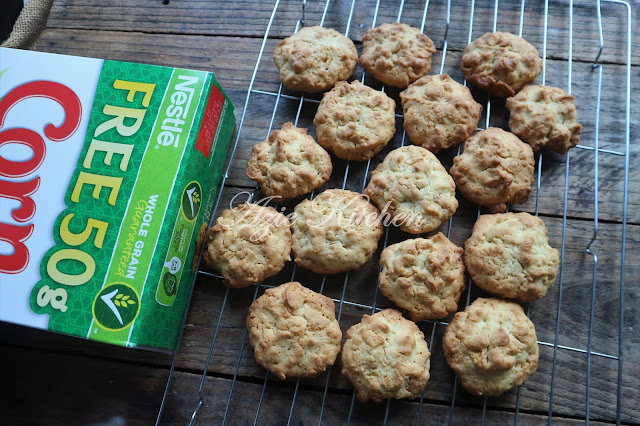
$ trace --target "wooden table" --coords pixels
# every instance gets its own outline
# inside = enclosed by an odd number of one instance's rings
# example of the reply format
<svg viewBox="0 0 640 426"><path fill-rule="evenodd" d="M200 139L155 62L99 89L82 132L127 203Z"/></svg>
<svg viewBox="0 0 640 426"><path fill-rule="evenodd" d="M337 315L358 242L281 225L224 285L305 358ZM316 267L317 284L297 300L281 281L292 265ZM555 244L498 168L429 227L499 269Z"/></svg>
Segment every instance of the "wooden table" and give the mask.
<svg viewBox="0 0 640 426"><path fill-rule="evenodd" d="M553 413L553 422L584 423L587 404L592 421L632 423L640 423L640 338L637 333L640 265L640 172L638 168L638 123L630 123L630 152L625 155L627 11L623 5L603 2L602 94L598 142L601 149L598 156L599 231L592 248L598 257L595 288L593 257L585 252L594 230L596 113L599 70L590 67L599 50L595 1L576 0L573 9L573 49L569 51L569 1L550 1L545 28L545 2L530 0L525 3L522 35L542 52L546 36L545 83L568 89L568 56L573 58L571 89L576 98L579 118L584 127L581 146L566 157L543 151L538 191L536 187L529 202L513 209L535 213L537 208L549 230L552 245L565 251L561 277L545 298L527 307L542 346L538 372L520 388L497 398L475 398L459 389L443 358L440 340L446 324L420 323L432 351L431 378L422 401L354 404L352 388L340 374L339 362L331 372L327 388L327 374L312 380L278 382L254 361L252 351L244 337L244 318L251 300L265 289L253 287L227 292L218 279L203 272L197 279L162 423L186 424L198 402L198 389L214 333L216 340L203 389L204 403L196 419L202 424L220 424L228 407L229 424L251 424L257 417L259 424L315 424L321 416L326 424L345 424L349 415L354 424L381 424L386 415L390 424L420 423L479 423L484 416L489 423L542 423ZM253 72L275 1L166 0L128 1L55 0L47 28L36 48L44 51L212 70L236 107L236 117L242 126L220 206L228 206L233 195L255 188L243 173L252 145L266 137L274 109L273 128L299 116L298 125L311 128L317 95L301 103L298 94L284 90L278 98L279 80L270 55L278 41L293 32L301 15L301 1L280 1L255 78ZM0 409L3 424L148 424L154 422L162 401L172 355L120 348L0 323L2 376L5 392ZM378 254L363 270L326 279L299 269L295 279L338 300L343 331L372 309L392 305L375 291ZM443 70L462 82L458 66L462 50L468 42L471 6L465 1L452 1L448 33L446 0L430 1L424 30L437 44L431 74ZM356 43L374 22L375 1L369 0L330 2L323 25L347 32ZM334 160L334 172L328 186L361 191L368 164ZM450 237L459 246L469 236L478 209L460 197L461 206L451 224ZM495 28L516 33L520 30L520 0L500 1ZM472 38L494 29L494 1L475 1ZM504 102L492 99L488 109L486 95L474 90L473 94L490 112L489 125L507 127ZM423 18L424 1L405 1L400 20L419 27ZM377 24L398 20L399 0L379 5ZM322 19L325 2L307 2L304 25L317 25ZM626 229L623 224L625 158L629 161ZM631 73L637 81L640 50L631 51ZM632 114L639 112L640 92L632 88L630 103ZM620 330L621 272L625 273L623 324ZM470 295L463 293L460 307L482 293L472 284ZM438 155L447 168L456 152L455 147ZM267 285L289 281L292 265ZM400 117L397 134L390 147L404 143ZM388 244L408 237L392 229ZM626 265L622 267L623 228L626 232ZM631 18L638 23L638 2L634 0ZM388 152L387 148L368 165L373 168ZM251 83L252 89L243 122L243 109ZM622 377L619 410L617 406L619 373ZM379 87L370 77L366 84ZM355 77L362 78L360 66ZM397 99L397 91L387 91ZM448 222L440 230L448 232Z"/></svg>

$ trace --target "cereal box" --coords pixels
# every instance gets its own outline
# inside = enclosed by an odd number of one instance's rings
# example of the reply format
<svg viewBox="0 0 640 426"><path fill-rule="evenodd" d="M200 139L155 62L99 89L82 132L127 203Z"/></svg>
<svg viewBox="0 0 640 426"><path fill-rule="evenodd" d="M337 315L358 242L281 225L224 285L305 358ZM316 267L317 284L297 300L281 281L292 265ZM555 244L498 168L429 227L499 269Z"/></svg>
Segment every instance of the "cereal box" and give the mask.
<svg viewBox="0 0 640 426"><path fill-rule="evenodd" d="M209 220L235 123L233 107L211 72L191 70L0 48L0 320L129 347L147 347L170 350L175 348L195 273L199 232Z"/></svg>

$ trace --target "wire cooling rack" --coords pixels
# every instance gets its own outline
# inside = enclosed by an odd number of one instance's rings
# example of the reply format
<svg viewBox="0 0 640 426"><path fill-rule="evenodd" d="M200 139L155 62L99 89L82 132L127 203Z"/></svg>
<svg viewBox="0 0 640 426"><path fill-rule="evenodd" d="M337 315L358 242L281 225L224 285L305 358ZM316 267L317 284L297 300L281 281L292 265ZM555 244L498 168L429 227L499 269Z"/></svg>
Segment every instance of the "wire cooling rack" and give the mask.
<svg viewBox="0 0 640 426"><path fill-rule="evenodd" d="M305 26L320 25L333 28L358 41L368 28L392 21L405 22L428 34L438 46L430 74L447 72L455 79L466 84L458 68L462 48L487 31L508 31L520 35L537 47L543 59L543 69L537 83L558 86L575 95L579 120L584 126L581 144L564 157L544 151L536 155L535 191L527 205L510 207L542 216L550 232L551 244L560 249L562 262L557 281L544 299L523 307L536 326L541 352L539 371L521 387L499 398L473 397L460 390L452 372L446 367L439 341L449 320L420 322L432 353L431 380L418 400L411 402L389 400L380 404L360 404L353 390L339 373L340 361L317 379L279 381L255 363L245 330L237 328L221 342L220 331L229 329L230 312L245 309L268 288L294 279L334 299L342 332L365 315L393 305L377 292L378 255L385 246L412 237L387 227L377 254L362 270L331 276L318 276L291 264L278 276L244 291L224 289L191 420L196 420L206 405L204 391L217 352L233 353L234 362L219 371L230 383L227 394L215 394L220 412L209 417L223 424L250 423L392 423L527 423L559 420L600 420L619 423L626 421L623 415L623 350L625 271L630 149L631 71L631 6L620 0L550 2L542 1L501 2L497 0L458 2L444 0L417 2L334 1L318 2L276 0L258 54L231 154L214 210L214 218L228 206L221 203L231 167L245 168L247 153L237 152L242 141L259 141L288 120L315 133L312 121L320 96L290 92L280 84L270 55L278 41ZM358 68L354 77L391 95L397 101L397 134L386 149L367 162L351 162L333 159L334 173L325 187L364 191L370 171L394 148L410 143L403 130L397 90L382 86ZM468 236L474 221L483 212L460 198L461 208L438 229L460 246ZM472 89L475 99L484 105L483 127L507 127L504 103ZM234 204L250 199L256 203L262 196L257 188L234 189L227 186L226 191L235 193ZM459 311L483 293L469 280L459 304ZM252 400L237 390L239 381L262 387ZM199 278L221 287L220 277L200 265ZM620 111L619 123L600 123L601 111ZM437 155L447 169L462 147ZM616 18L616 36L604 31L603 16ZM159 414L158 423L165 407L177 356L176 352ZM620 94L612 96L602 88L614 80ZM606 311L597 303L603 293L612 297ZM614 195L601 202L603 180ZM580 38L575 38L574 16L581 16ZM295 204L270 204L288 214ZM599 239L606 239L606 253L598 253ZM264 414L272 410L284 411L288 409L274 417ZM282 395L290 399L290 405L281 405ZM589 294L575 297L574 288ZM609 178L613 169L615 175L613 189ZM600 169L606 170L607 177L600 177Z"/></svg>

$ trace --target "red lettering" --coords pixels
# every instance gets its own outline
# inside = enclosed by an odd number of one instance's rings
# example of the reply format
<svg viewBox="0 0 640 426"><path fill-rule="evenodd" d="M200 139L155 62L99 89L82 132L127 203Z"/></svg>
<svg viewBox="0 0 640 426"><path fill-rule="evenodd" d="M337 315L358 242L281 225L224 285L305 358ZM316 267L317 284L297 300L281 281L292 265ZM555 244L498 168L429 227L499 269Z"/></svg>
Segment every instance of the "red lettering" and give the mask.
<svg viewBox="0 0 640 426"><path fill-rule="evenodd" d="M0 133L0 149L3 145L14 144L19 144L27 146L33 151L33 157L25 161L11 161L6 159L0 155L0 176L14 178L27 176L39 168L44 160L46 152L46 147L43 138L37 133L31 130L19 128L8 129Z"/></svg>
<svg viewBox="0 0 640 426"><path fill-rule="evenodd" d="M59 142L68 139L77 129L80 123L82 112L82 108L81 103L77 95L69 88L59 83L47 81L36 81L24 84L14 89L5 96L0 102L0 129L4 126L5 121L8 111L19 102L28 98L37 97L47 98L55 101L61 105L65 112L65 121L58 127L50 123L45 127L44 132L45 136L52 141Z"/></svg>
<svg viewBox="0 0 640 426"><path fill-rule="evenodd" d="M50 99L61 105L65 113L65 119L59 127L49 122L44 129L44 135L53 142L61 142L72 136L79 127L82 113L82 105L77 95L69 88L59 83L44 81L34 81L22 85L14 89L0 100L0 129L4 127L6 118L10 109L23 100L36 97ZM0 155L0 176L11 178L25 177L35 172L43 163L46 153L46 146L43 138L35 131L22 128L11 128L0 132L0 147L10 144L20 144L29 147L33 153L32 158L24 161L12 161ZM29 264L29 251L24 243L33 233L35 225L22 226L0 223L0 239L13 247L13 254L0 254L0 273L16 274L22 272ZM20 201L21 207L13 209L11 216L18 223L28 222L35 215L36 205L31 197L39 188L41 178L37 177L29 181L22 182L0 181L0 198L7 198Z"/></svg>
<svg viewBox="0 0 640 426"><path fill-rule="evenodd" d="M24 182L15 182L0 180L0 197L2 197L16 200L21 203L21 207L13 210L12 217L16 222L23 223L29 221L35 215L36 207L35 203L31 197L38 189L40 185L40 176L32 180Z"/></svg>
<svg viewBox="0 0 640 426"><path fill-rule="evenodd" d="M34 225L24 226L19 226L0 223L0 241L4 241L10 244L14 249L14 253L10 255L0 255L0 273L7 273L16 274L21 272L27 267L29 260L29 252L24 242L33 234Z"/></svg>

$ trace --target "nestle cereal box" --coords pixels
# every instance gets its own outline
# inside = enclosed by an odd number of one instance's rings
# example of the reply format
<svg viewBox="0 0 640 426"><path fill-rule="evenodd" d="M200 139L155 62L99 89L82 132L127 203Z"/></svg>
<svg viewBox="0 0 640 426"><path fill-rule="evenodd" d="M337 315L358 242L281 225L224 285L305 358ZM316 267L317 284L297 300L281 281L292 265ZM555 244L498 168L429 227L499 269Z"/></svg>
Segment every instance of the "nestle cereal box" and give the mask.
<svg viewBox="0 0 640 426"><path fill-rule="evenodd" d="M200 229L208 223L235 123L232 105L210 72L0 48L0 320L129 347L147 347L174 350L193 283L197 242Z"/></svg>

